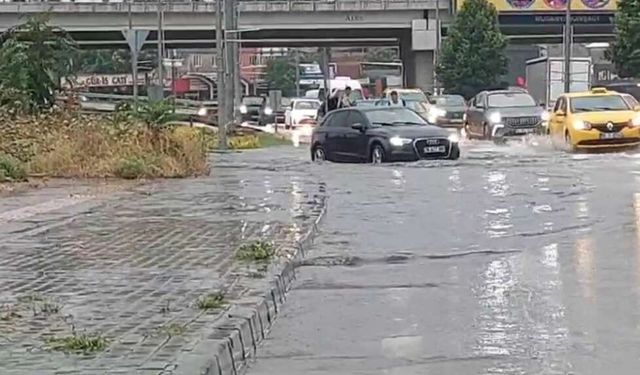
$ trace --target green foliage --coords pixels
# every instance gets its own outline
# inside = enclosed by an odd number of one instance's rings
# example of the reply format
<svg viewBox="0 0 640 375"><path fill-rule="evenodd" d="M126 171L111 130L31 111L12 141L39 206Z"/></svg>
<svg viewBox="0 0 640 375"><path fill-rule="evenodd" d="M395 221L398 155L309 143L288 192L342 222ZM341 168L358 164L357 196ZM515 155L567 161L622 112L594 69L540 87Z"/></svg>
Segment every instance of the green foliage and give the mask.
<svg viewBox="0 0 640 375"><path fill-rule="evenodd" d="M133 116L147 125L150 129L156 129L164 127L169 122L177 120L181 117L173 113L173 105L169 99L164 100L145 102L141 104L136 113L132 113Z"/></svg>
<svg viewBox="0 0 640 375"><path fill-rule="evenodd" d="M0 91L8 90L19 96L17 102L10 95L0 95L0 105L4 106L13 107L18 104L19 109L35 110L52 106L54 102L55 93L60 87L61 78L72 76L75 70L73 59L76 52L76 46L72 39L62 30L48 25L46 16L36 16L29 19L24 23L13 28L4 33L1 38L2 45L0 49Z"/></svg>
<svg viewBox="0 0 640 375"><path fill-rule="evenodd" d="M276 249L274 244L270 242L258 241L248 244L244 244L239 247L236 253L236 258L243 261L267 261L271 259L276 253Z"/></svg>
<svg viewBox="0 0 640 375"><path fill-rule="evenodd" d="M447 38L444 43L437 68L437 77L448 93L457 93L469 98L484 89L497 85L501 75L506 74L508 60L505 54L507 43L505 36L500 31L498 23L498 14L494 5L485 0L466 0L456 16Z"/></svg>
<svg viewBox="0 0 640 375"><path fill-rule="evenodd" d="M8 182L25 181L27 176L26 172L24 168L20 162L16 159L8 155L0 154L0 182Z"/></svg>
<svg viewBox="0 0 640 375"><path fill-rule="evenodd" d="M148 161L143 158L139 157L130 157L120 161L115 170L115 176L126 179L135 179L142 178L148 175L149 169L149 165Z"/></svg>
<svg viewBox="0 0 640 375"><path fill-rule="evenodd" d="M108 346L108 340L100 335L76 334L74 333L73 335L64 337L55 337L46 339L46 342L51 350L72 353L78 353L85 354L102 351Z"/></svg>
<svg viewBox="0 0 640 375"><path fill-rule="evenodd" d="M607 57L615 64L617 72L620 77L640 77L640 0L619 0L617 4L617 11L615 19L615 41L607 52Z"/></svg>
<svg viewBox="0 0 640 375"><path fill-rule="evenodd" d="M221 293L216 293L214 294L210 294L200 297L196 302L196 307L201 310L217 309L223 306L225 303L224 295Z"/></svg>
<svg viewBox="0 0 640 375"><path fill-rule="evenodd" d="M78 71L87 74L103 74L130 73L131 69L131 52L127 49L119 49L117 50L80 50L77 56L77 61ZM138 63L144 62L148 65L157 66L157 52L144 50L139 52Z"/></svg>
<svg viewBox="0 0 640 375"><path fill-rule="evenodd" d="M292 62L290 57L278 57L268 62L266 70L266 78L270 83L270 88L282 91L283 95L288 95L295 90L296 83L295 80L296 76L295 69L295 64Z"/></svg>

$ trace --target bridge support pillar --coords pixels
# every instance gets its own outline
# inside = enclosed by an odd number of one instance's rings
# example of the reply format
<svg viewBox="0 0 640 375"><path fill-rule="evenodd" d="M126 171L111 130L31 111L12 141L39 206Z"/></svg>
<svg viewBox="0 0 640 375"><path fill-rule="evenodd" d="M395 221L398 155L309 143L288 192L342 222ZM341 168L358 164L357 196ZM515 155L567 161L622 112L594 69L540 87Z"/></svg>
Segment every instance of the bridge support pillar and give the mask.
<svg viewBox="0 0 640 375"><path fill-rule="evenodd" d="M412 21L412 25L411 34L406 33L400 40L401 57L403 62L405 78L405 86L419 88L433 93L434 79L434 52L436 48L436 34L435 25L430 25L427 19L417 19Z"/></svg>

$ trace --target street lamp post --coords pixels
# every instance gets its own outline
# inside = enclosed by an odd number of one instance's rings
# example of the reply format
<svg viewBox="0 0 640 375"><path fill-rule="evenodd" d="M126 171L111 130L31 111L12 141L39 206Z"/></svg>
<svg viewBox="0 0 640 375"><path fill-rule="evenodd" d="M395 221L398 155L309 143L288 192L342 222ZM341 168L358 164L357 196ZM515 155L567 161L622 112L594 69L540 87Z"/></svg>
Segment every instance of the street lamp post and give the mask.
<svg viewBox="0 0 640 375"><path fill-rule="evenodd" d="M157 16L158 26L157 35L156 39L157 39L158 63L157 68L158 72L157 72L159 84L160 89L162 93L162 98L164 95L163 58L164 58L163 47L163 42L162 38L163 34L163 19L162 0L158 0L157 5Z"/></svg>
<svg viewBox="0 0 640 375"><path fill-rule="evenodd" d="M571 65L572 43L571 9L571 0L567 0L565 15L564 36L564 78L564 92L569 93L571 89Z"/></svg>

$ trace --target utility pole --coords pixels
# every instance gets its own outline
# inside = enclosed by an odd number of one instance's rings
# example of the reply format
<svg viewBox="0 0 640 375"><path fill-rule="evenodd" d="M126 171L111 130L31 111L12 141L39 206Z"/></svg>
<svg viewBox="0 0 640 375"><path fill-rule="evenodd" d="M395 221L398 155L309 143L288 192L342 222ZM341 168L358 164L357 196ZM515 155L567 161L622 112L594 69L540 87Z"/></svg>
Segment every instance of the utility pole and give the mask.
<svg viewBox="0 0 640 375"><path fill-rule="evenodd" d="M567 0L566 10L565 14L564 37L564 73L564 92L569 93L571 89L571 66L572 44L573 35L572 31L571 18L571 0Z"/></svg>
<svg viewBox="0 0 640 375"><path fill-rule="evenodd" d="M216 90L217 108L218 134L219 148L223 150L227 149L226 132L226 119L225 108L226 108L224 95L225 91L224 67L224 63L223 28L223 23L222 0L216 0L216 26L215 30L216 36Z"/></svg>
<svg viewBox="0 0 640 375"><path fill-rule="evenodd" d="M296 97L300 97L300 62L299 51L296 47L294 54L295 52L295 72L296 92Z"/></svg>
<svg viewBox="0 0 640 375"><path fill-rule="evenodd" d="M329 79L330 74L329 69L329 62L330 58L329 53L329 47L322 47L322 66L324 82L325 94L325 98L320 98L320 100L324 100L325 106L325 115L329 112L328 108L329 102L328 104L328 99L331 93Z"/></svg>
<svg viewBox="0 0 640 375"><path fill-rule="evenodd" d="M241 81L241 61L240 63L241 45L240 41L242 34L239 29L240 5L238 0L233 1L234 5L233 29L237 36L232 44L233 48L233 57L234 61L232 66L234 67L233 73L234 95L234 108L233 112L234 124L238 124L240 120L239 115L239 108L241 104L243 93Z"/></svg>
<svg viewBox="0 0 640 375"><path fill-rule="evenodd" d="M224 70L225 84L224 86L225 90L224 94L225 98L225 128L232 123L234 115L234 100L235 96L234 91L234 69L236 68L234 65L234 51L230 38L232 38L230 31L234 30L233 26L235 15L235 0L224 0L224 49L225 59Z"/></svg>
<svg viewBox="0 0 640 375"><path fill-rule="evenodd" d="M134 113L138 111L138 74L137 70L138 66L138 53L137 49L130 49L131 55L132 80L133 84ZM130 35L131 35L133 27L132 10L132 0L128 0L128 27Z"/></svg>
<svg viewBox="0 0 640 375"><path fill-rule="evenodd" d="M436 70L438 63L439 59L441 31L440 16L440 1L436 0L435 18L436 20L436 44L435 49L433 55L433 94L437 96L437 90L438 86Z"/></svg>
<svg viewBox="0 0 640 375"><path fill-rule="evenodd" d="M157 5L157 19L158 23L157 38L157 51L158 55L157 68L158 72L157 72L160 90L164 98L164 88L163 65L163 60L164 56L163 49L163 42L162 38L163 34L163 19L162 0L158 0Z"/></svg>

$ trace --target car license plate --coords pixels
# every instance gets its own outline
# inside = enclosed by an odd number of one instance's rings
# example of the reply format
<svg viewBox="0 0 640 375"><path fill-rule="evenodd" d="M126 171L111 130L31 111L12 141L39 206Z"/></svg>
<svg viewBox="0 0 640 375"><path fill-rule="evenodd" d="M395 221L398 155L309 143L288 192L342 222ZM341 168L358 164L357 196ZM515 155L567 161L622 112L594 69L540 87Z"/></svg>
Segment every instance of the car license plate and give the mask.
<svg viewBox="0 0 640 375"><path fill-rule="evenodd" d="M517 129L513 132L515 132L515 134L528 134L533 132L533 129Z"/></svg>
<svg viewBox="0 0 640 375"><path fill-rule="evenodd" d="M441 153L445 152L445 146L426 146L428 147L424 147L423 152L426 153Z"/></svg>
<svg viewBox="0 0 640 375"><path fill-rule="evenodd" d="M601 133L600 135L600 139L613 139L622 138L622 134L620 133Z"/></svg>

